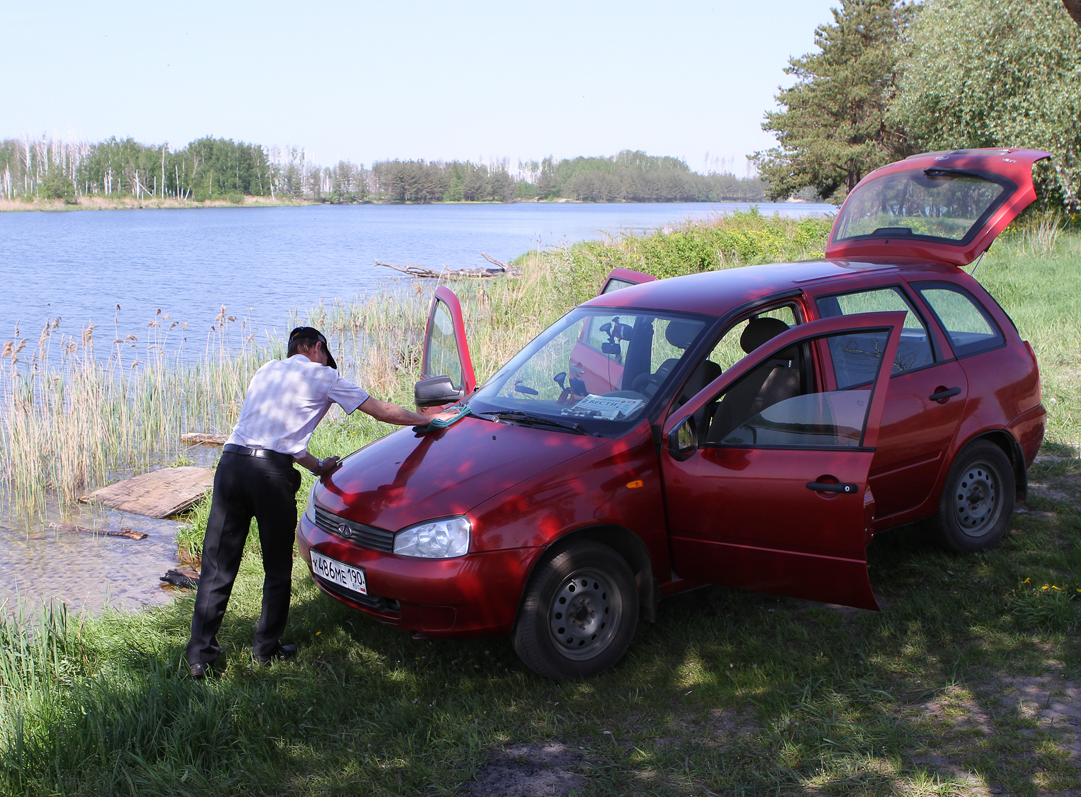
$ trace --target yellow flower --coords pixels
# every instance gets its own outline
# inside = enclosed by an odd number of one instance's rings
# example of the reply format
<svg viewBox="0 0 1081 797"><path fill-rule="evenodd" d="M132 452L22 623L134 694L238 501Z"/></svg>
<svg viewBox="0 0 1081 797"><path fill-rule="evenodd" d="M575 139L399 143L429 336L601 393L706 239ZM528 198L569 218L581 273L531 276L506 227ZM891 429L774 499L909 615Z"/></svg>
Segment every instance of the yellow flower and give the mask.
<svg viewBox="0 0 1081 797"><path fill-rule="evenodd" d="M1024 581L1023 583L1030 583L1031 579L1027 577Z"/></svg>

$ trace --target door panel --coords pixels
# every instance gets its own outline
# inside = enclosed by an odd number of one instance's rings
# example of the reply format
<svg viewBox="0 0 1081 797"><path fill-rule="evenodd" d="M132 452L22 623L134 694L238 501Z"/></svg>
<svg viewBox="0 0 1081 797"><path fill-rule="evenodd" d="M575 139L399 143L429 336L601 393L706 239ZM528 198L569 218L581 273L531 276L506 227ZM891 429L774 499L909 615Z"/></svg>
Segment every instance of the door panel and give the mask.
<svg viewBox="0 0 1081 797"><path fill-rule="evenodd" d="M462 310L457 296L447 287L441 286L436 289L431 303L426 328L420 377L449 376L454 386L467 396L476 389L476 381L466 338ZM438 413L442 408L430 407L419 410L422 414Z"/></svg>
<svg viewBox="0 0 1081 797"><path fill-rule="evenodd" d="M904 313L875 313L816 321L791 329L760 347L692 399L665 424L665 438L677 436L683 423L695 421L703 427L698 448L688 452L666 447L661 456L674 570L682 578L873 609L877 608L867 577L865 553L873 504L867 485L885 400L885 389L903 325ZM815 344L840 335L876 342L880 368L871 383L845 392L818 387L802 395L746 398L740 388L797 346L813 352ZM713 414L730 420L728 429L705 431ZM717 411L730 398L747 404L743 410Z"/></svg>
<svg viewBox="0 0 1081 797"><path fill-rule="evenodd" d="M627 269L617 268L611 271L608 276L598 295L606 294L633 285L647 282L656 281L657 277Z"/></svg>

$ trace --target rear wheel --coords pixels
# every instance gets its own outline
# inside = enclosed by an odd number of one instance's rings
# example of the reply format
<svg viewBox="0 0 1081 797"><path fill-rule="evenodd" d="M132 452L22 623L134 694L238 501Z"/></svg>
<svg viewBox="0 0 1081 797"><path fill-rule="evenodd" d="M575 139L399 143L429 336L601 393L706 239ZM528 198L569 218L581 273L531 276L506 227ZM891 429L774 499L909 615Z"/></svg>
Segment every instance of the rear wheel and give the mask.
<svg viewBox="0 0 1081 797"><path fill-rule="evenodd" d="M961 451L951 467L940 501L938 525L947 546L960 554L988 549L998 543L1008 530L1015 499L1015 480L1010 461L999 447L985 439L970 444Z"/></svg>
<svg viewBox="0 0 1081 797"><path fill-rule="evenodd" d="M514 647L522 661L537 673L556 680L588 677L612 666L624 655L636 630L639 603L634 577L626 561L609 547L591 540L579 540L540 565L529 582L514 635Z"/></svg>

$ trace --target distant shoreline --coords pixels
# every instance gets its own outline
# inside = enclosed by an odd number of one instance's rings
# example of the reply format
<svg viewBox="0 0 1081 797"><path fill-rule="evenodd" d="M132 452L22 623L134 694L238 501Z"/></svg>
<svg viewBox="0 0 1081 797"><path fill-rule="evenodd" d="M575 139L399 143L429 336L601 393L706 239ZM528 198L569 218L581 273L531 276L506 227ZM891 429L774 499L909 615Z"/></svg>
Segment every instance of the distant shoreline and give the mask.
<svg viewBox="0 0 1081 797"><path fill-rule="evenodd" d="M61 200L46 200L38 198L28 201L17 199L0 199L0 213L17 212L57 212L107 210L229 208L256 207L296 207L326 205L478 205L529 204L581 204L585 205L604 204L700 204L741 203L753 205L762 204L797 204L804 201L795 199L774 203L768 200L752 201L741 199L727 199L703 201L686 200L648 203L624 201L601 203L564 198L550 200L520 199L509 202L485 201L445 201L425 203L413 202L373 202L339 203L321 202L304 199L273 199L261 196L247 196L239 203L223 199L214 199L206 201L125 197L115 198L82 196L76 199L74 203Z"/></svg>

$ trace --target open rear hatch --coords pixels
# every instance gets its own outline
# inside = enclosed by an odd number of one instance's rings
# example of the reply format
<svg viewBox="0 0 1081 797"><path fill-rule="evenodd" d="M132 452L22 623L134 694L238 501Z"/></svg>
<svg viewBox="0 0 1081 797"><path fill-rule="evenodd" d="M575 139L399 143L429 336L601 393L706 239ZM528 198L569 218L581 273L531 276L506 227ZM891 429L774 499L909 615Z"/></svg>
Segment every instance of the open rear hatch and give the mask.
<svg viewBox="0 0 1081 797"><path fill-rule="evenodd" d="M984 253L1000 232L1036 198L1031 166L1051 153L1026 149L977 149L921 154L873 171L855 187L844 203L833 226L825 253L828 259L918 259L958 266L967 265Z"/></svg>

